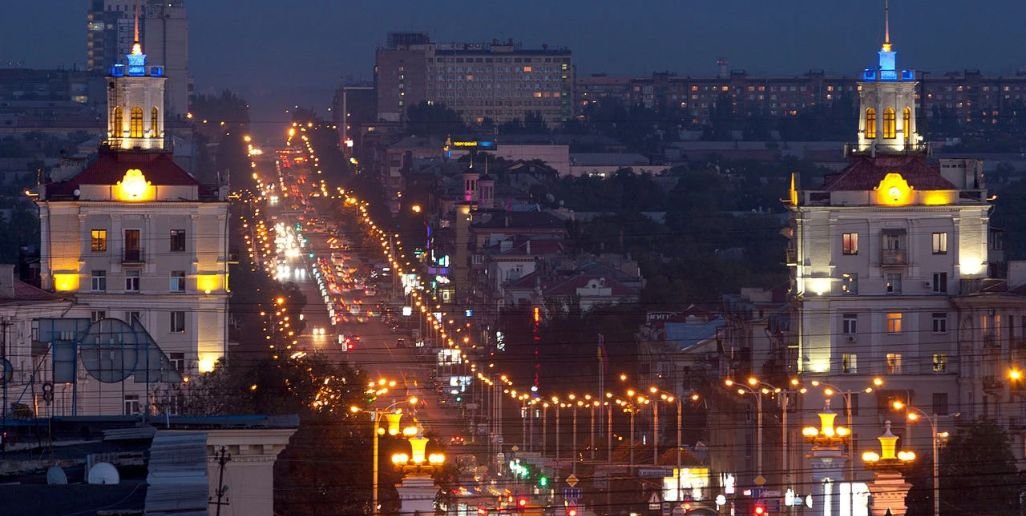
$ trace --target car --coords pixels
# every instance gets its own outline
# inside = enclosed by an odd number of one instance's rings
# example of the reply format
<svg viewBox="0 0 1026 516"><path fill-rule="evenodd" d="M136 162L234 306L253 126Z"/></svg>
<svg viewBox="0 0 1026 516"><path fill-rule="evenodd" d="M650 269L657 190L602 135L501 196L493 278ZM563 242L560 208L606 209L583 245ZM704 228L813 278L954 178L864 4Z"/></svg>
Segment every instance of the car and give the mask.
<svg viewBox="0 0 1026 516"><path fill-rule="evenodd" d="M404 338L398 338L396 341L396 347L399 348L405 348L406 346L406 339Z"/></svg>
<svg viewBox="0 0 1026 516"><path fill-rule="evenodd" d="M464 436L456 435L451 437L450 441L450 445L459 446L463 445L465 444L465 440Z"/></svg>

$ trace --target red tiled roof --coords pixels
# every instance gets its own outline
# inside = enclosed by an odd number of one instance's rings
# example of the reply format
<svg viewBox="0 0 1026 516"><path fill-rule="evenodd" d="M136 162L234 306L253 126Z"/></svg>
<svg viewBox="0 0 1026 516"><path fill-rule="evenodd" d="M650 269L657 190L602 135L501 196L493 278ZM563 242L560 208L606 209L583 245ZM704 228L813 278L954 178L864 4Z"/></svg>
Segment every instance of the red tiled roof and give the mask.
<svg viewBox="0 0 1026 516"><path fill-rule="evenodd" d="M16 279L14 282L14 296L9 298L0 294L0 304L33 302L40 301L54 301L61 298L57 295L38 288L32 285Z"/></svg>
<svg viewBox="0 0 1026 516"><path fill-rule="evenodd" d="M573 295L577 293L577 289L586 287L588 283L592 280L600 279L604 281L603 288L611 288L611 296L621 296L636 295L640 294L640 289L628 287L614 278L602 276L586 272L582 272L568 279L554 285L544 290L545 296L554 295Z"/></svg>
<svg viewBox="0 0 1026 516"><path fill-rule="evenodd" d="M67 181L47 185L47 195L70 195L80 185L112 185L121 180L128 169L140 169L147 180L154 185L163 186L198 186L199 182L192 176L174 162L170 153L142 151L119 151L107 149L101 149L96 160L80 173Z"/></svg>
<svg viewBox="0 0 1026 516"><path fill-rule="evenodd" d="M898 172L915 190L958 190L956 186L942 176L939 167L920 154L910 154L908 155L894 155L858 156L839 174L827 176L822 189L826 191L865 191L875 189L887 173Z"/></svg>

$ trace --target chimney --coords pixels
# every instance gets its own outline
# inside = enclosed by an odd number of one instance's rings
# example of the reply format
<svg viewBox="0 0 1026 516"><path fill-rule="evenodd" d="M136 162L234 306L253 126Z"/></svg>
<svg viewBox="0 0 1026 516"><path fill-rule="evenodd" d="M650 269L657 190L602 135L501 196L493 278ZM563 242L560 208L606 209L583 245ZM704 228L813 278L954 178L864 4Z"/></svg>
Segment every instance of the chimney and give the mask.
<svg viewBox="0 0 1026 516"><path fill-rule="evenodd" d="M11 264L0 264L0 298L4 298L11 299L15 298L15 265Z"/></svg>

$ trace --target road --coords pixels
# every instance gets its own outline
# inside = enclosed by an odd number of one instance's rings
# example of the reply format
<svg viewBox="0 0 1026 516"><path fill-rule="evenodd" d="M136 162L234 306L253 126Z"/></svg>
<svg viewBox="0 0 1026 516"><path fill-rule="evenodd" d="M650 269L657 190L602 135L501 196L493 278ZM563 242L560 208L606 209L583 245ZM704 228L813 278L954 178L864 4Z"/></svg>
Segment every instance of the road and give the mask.
<svg viewBox="0 0 1026 516"><path fill-rule="evenodd" d="M451 443L453 437L469 435L468 423L450 396L436 391L434 373L437 369L435 356L413 346L414 339L407 333L398 333L382 321L378 315L366 316L366 309L374 306L368 299L361 311L362 318L351 317L332 327L329 309L314 273L318 268L330 275L335 275L335 267L320 267L318 259L331 260L332 254L341 255L343 263L361 263L360 275L367 277L371 263L382 262L383 256L379 247L368 245L354 245L347 251L338 246L333 249L328 240L332 233L341 241L361 242L358 225L331 219L327 203L342 201L323 197L312 168L304 164L293 164L289 170L281 172L276 182L285 185L290 197L282 197L277 205L266 209L267 224L280 223L290 228L301 227L299 232L307 241L296 256L287 259L290 281L299 286L307 301L303 314L305 329L298 339L297 349L290 350L325 356L332 362L346 362L363 370L369 379L386 378L397 382L380 403L415 395L420 401L416 408L415 417L427 433L436 435L443 443ZM391 299L392 289L383 284L378 290L384 304L391 305L396 313L401 310L402 299ZM339 299L351 307L360 296L351 292L333 296L329 291L329 299ZM348 349L339 342L339 335L352 338L358 335L361 339ZM263 170L275 170L273 162L263 164ZM339 286L344 280L336 275L330 278ZM334 308L338 314L347 310L335 304ZM397 346L398 338L404 338L406 346Z"/></svg>

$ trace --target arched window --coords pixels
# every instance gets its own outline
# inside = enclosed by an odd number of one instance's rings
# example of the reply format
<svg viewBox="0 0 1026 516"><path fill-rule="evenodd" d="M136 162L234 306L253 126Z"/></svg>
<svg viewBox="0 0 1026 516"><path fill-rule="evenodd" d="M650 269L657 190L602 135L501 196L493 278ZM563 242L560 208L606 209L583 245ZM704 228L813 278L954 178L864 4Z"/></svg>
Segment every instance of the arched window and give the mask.
<svg viewBox="0 0 1026 516"><path fill-rule="evenodd" d="M912 129L912 116L910 107L906 106L903 111L903 132L906 143L910 141L913 130Z"/></svg>
<svg viewBox="0 0 1026 516"><path fill-rule="evenodd" d="M890 107L885 109L883 117L883 137L886 139L892 139L896 138L896 113L894 108Z"/></svg>
<svg viewBox="0 0 1026 516"><path fill-rule="evenodd" d="M114 107L112 115L112 136L118 138L123 137L123 115L121 107L117 106L119 107Z"/></svg>
<svg viewBox="0 0 1026 516"><path fill-rule="evenodd" d="M160 137L159 120L159 110L157 107L153 107L151 111L151 120L150 131L151 137L155 138Z"/></svg>
<svg viewBox="0 0 1026 516"><path fill-rule="evenodd" d="M142 138L144 130L144 121L143 110L139 107L131 108L130 117L130 138Z"/></svg>
<svg viewBox="0 0 1026 516"><path fill-rule="evenodd" d="M865 137L868 139L875 139L877 131L877 125L876 114L875 109L871 108L866 109L865 122Z"/></svg>

